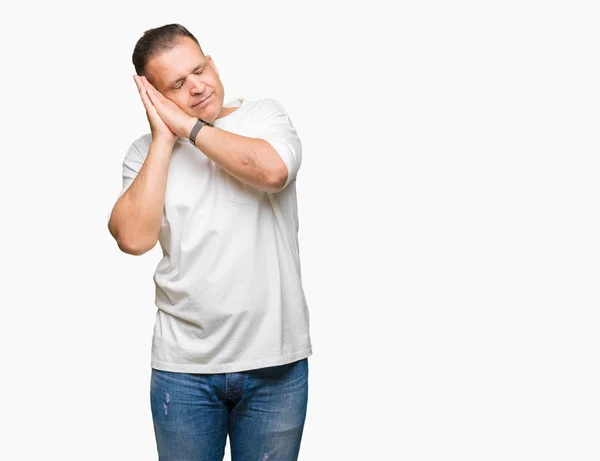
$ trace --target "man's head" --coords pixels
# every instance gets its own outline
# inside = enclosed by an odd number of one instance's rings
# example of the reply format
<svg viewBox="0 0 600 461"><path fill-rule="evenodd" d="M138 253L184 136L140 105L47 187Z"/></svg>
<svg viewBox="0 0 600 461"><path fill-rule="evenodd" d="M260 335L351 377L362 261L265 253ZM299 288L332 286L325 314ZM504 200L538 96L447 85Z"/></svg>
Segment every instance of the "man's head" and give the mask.
<svg viewBox="0 0 600 461"><path fill-rule="evenodd" d="M132 58L137 75L144 75L157 90L188 114L210 122L214 121L222 111L224 96L224 89L219 76L218 71L211 57L205 56L196 38L184 27L178 24L170 24L158 28L147 30L136 44Z"/></svg>

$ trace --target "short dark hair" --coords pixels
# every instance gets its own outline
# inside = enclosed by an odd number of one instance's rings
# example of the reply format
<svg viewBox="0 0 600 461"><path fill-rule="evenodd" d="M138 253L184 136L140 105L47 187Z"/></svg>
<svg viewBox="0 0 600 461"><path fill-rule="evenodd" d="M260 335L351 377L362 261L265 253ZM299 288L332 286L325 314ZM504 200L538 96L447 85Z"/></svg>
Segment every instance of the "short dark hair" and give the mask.
<svg viewBox="0 0 600 461"><path fill-rule="evenodd" d="M145 31L143 35L137 42L134 49L132 57L133 64L138 75L144 75L146 65L150 59L165 51L172 49L182 37L188 37L194 40L203 52L198 41L193 34L180 24L168 24L163 26L151 29Z"/></svg>

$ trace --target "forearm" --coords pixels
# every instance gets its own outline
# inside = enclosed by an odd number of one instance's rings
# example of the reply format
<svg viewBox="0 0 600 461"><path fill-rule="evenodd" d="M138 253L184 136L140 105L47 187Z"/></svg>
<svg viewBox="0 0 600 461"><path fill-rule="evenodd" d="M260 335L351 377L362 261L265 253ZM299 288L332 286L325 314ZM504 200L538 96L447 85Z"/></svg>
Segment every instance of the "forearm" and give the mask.
<svg viewBox="0 0 600 461"><path fill-rule="evenodd" d="M111 233L117 241L120 249L126 253L138 255L145 253L154 247L159 236L163 212L169 164L173 147L173 143L157 139L152 141L147 157L134 181L116 204L111 215L109 227Z"/></svg>
<svg viewBox="0 0 600 461"><path fill-rule="evenodd" d="M243 136L210 126L204 126L197 135L195 141L196 145L205 155L218 164L229 173L241 181L266 192L275 192L280 190L286 182L287 176L287 167L273 147L266 141L262 139Z"/></svg>
<svg viewBox="0 0 600 461"><path fill-rule="evenodd" d="M282 189L286 182L288 177L287 167L275 149L266 140L238 135L212 126L204 126L195 137L194 142L203 153L229 173L241 181L261 190L269 192L276 192ZM179 136L188 137L196 123L197 119L185 113L174 103L159 93L147 79L142 77L143 84L158 114L171 131Z"/></svg>

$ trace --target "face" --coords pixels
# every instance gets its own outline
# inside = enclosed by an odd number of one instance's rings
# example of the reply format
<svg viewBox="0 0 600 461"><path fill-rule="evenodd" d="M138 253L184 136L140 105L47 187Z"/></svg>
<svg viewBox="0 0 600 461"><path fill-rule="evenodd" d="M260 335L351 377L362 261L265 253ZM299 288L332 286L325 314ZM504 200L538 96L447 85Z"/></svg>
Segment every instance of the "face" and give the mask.
<svg viewBox="0 0 600 461"><path fill-rule="evenodd" d="M181 37L175 47L162 53L148 61L145 70L146 77L162 95L173 102L181 109L189 115L211 122L225 115L227 111L223 109L224 90L216 67L211 57L203 54L197 44L191 39L187 37Z"/></svg>

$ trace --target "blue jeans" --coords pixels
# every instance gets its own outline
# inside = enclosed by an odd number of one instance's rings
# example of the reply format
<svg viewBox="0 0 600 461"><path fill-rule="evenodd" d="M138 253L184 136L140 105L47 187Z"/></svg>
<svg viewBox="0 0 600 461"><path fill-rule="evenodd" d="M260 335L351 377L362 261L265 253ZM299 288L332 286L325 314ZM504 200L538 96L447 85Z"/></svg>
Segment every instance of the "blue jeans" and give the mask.
<svg viewBox="0 0 600 461"><path fill-rule="evenodd" d="M210 374L195 374L174 372L152 369L150 400L159 461L223 461L227 435L229 434L232 461L296 461L298 457L306 413L308 394L308 358L287 364L239 372Z"/></svg>

